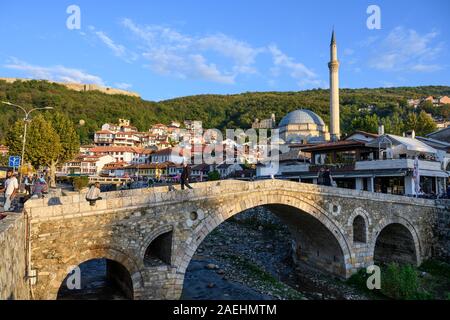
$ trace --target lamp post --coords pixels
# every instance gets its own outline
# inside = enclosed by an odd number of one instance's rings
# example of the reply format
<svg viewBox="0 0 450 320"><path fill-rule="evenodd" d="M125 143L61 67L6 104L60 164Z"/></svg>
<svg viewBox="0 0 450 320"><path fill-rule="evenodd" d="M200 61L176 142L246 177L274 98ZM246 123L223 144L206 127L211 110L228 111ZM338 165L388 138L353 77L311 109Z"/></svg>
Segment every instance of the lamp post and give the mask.
<svg viewBox="0 0 450 320"><path fill-rule="evenodd" d="M35 108L28 111L23 107L9 102L1 101L1 103L6 105L15 107L20 109L25 113L24 124L24 130L22 143L21 164L22 166L24 163L24 159L26 142L27 128L28 123L31 119L30 118L30 114L35 111L40 110L52 110L55 108L51 107ZM19 172L19 179L21 182L22 176L22 172Z"/></svg>

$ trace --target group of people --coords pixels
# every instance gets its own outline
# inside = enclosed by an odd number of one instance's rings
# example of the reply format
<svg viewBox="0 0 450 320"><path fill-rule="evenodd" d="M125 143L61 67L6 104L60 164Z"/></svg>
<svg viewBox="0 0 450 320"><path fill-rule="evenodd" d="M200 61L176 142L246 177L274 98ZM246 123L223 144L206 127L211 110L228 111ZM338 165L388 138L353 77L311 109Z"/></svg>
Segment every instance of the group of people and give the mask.
<svg viewBox="0 0 450 320"><path fill-rule="evenodd" d="M319 170L318 177L318 185L329 186L334 186L334 182L331 174L331 170L328 168L323 168L323 167Z"/></svg>
<svg viewBox="0 0 450 320"><path fill-rule="evenodd" d="M28 175L24 176L22 181L25 191L25 199L34 198L41 198L46 194L48 190L48 186L46 181L43 175L38 176L36 174L32 176ZM18 178L16 173L12 170L8 170L6 175L6 179L2 188L0 188L0 192L4 192L4 201L3 210L6 212L11 211L13 201L17 196L19 192L20 186Z"/></svg>
<svg viewBox="0 0 450 320"><path fill-rule="evenodd" d="M42 198L48 191L48 185L44 175L43 174L39 175L36 174L32 175L26 175L23 179L23 183L26 195L30 198Z"/></svg>

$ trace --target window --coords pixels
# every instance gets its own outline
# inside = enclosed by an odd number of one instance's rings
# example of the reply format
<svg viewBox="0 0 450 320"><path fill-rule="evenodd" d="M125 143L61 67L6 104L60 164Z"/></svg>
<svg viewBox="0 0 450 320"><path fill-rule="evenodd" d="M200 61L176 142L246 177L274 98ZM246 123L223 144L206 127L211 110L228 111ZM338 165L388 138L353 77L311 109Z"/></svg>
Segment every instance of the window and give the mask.
<svg viewBox="0 0 450 320"><path fill-rule="evenodd" d="M366 228L365 221L363 217L358 215L354 220L353 223L353 242L367 243L366 242Z"/></svg>

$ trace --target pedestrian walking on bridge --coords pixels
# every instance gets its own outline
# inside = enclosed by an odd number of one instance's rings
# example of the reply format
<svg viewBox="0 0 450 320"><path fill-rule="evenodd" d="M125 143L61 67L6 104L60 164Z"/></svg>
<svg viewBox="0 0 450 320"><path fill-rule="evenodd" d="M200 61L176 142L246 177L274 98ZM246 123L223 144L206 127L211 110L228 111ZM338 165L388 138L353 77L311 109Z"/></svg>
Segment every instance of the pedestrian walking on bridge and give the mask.
<svg viewBox="0 0 450 320"><path fill-rule="evenodd" d="M185 162L183 166L183 170L181 176L181 189L184 190L185 188L186 187L190 189L194 189L190 186L189 181L191 173L191 169L189 165Z"/></svg>

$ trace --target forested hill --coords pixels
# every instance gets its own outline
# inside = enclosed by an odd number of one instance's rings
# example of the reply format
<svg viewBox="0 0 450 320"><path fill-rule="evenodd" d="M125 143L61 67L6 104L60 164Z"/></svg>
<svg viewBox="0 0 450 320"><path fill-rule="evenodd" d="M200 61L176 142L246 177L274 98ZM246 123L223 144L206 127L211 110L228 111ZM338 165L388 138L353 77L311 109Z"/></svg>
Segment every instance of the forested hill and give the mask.
<svg viewBox="0 0 450 320"><path fill-rule="evenodd" d="M329 91L320 89L296 92L274 92L246 93L234 95L198 95L157 102L146 101L139 98L119 95L107 95L96 91L80 92L70 90L61 85L41 81L17 82L10 84L0 80L0 101L9 101L29 108L50 106L65 113L76 123L78 132L83 143L90 141L94 131L99 129L104 122L117 122L118 117L129 119L141 130L146 130L154 123L168 123L172 120L182 121L187 119L202 120L205 128L248 128L255 118L264 119L275 113L278 121L287 113L299 108L307 108L319 114L328 124L329 116ZM344 132L356 129L368 129L373 127L373 122L379 118L389 120L397 117L401 124L412 111L407 106L406 99L419 98L431 95L435 96L450 95L450 86L428 86L426 87L411 87L368 89L341 89L341 120ZM16 108L0 105L0 144L8 127L22 115ZM440 108L433 111L437 115L448 116L448 108ZM84 119L85 125L78 125Z"/></svg>

